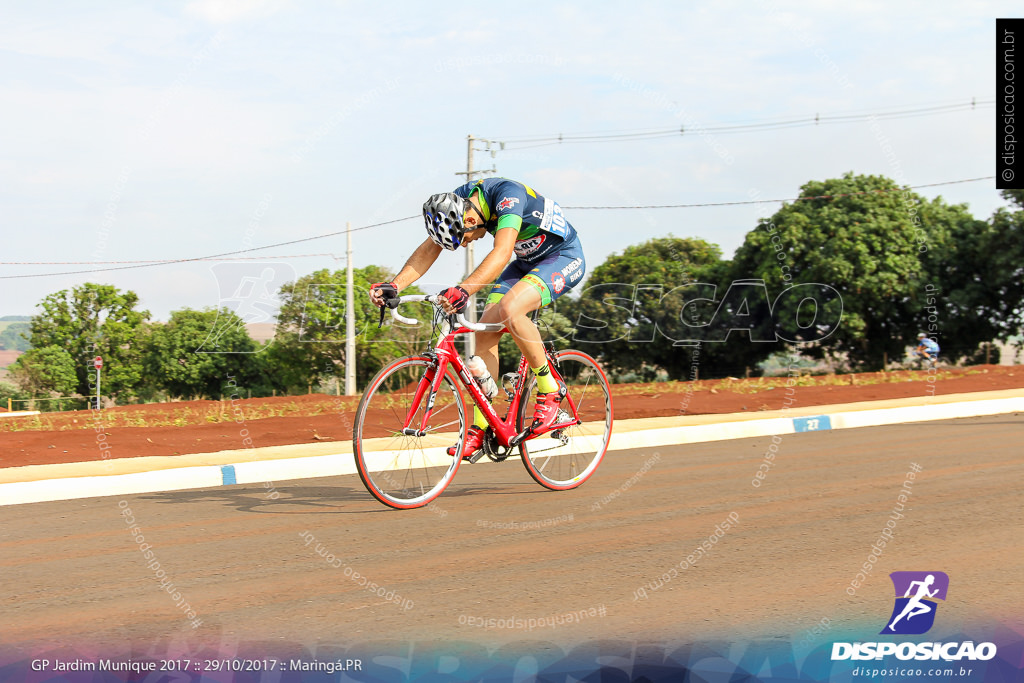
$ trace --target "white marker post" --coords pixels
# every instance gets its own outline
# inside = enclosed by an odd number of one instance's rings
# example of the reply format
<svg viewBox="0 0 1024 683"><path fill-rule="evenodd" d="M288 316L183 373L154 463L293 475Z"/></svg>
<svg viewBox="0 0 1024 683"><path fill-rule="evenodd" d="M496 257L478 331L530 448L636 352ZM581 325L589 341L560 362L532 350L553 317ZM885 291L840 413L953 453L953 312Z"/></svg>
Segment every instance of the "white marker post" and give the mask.
<svg viewBox="0 0 1024 683"><path fill-rule="evenodd" d="M101 410L101 403L100 398L101 394L100 389L100 382L101 370L103 363L102 357L98 356L94 358L93 364L96 371L96 409Z"/></svg>

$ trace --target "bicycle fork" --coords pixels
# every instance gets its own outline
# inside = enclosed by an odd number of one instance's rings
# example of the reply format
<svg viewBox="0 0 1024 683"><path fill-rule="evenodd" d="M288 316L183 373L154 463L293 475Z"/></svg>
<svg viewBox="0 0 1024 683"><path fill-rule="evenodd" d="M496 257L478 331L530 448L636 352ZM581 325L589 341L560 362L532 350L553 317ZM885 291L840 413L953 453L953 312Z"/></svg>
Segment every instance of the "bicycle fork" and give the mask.
<svg viewBox="0 0 1024 683"><path fill-rule="evenodd" d="M426 428L431 415L439 388L445 374L439 360L436 365L428 366L420 382L402 430L402 435L421 437L425 436L427 432ZM418 429L410 425L413 421L424 395L428 393L426 406Z"/></svg>

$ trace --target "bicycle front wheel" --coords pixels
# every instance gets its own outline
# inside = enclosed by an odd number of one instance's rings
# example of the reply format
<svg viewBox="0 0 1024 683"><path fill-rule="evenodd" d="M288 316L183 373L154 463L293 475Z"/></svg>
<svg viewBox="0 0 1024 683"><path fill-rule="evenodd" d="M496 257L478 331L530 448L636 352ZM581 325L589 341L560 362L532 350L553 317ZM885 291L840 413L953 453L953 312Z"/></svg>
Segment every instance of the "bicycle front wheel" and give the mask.
<svg viewBox="0 0 1024 683"><path fill-rule="evenodd" d="M567 490L580 486L596 471L608 447L613 421L613 410L609 383L603 371L592 357L579 351L568 350L557 353L558 371L567 387L567 396L561 403L558 423L579 419L581 424L550 432L520 444L520 452L525 466L532 477L544 487L555 490ZM536 380L532 376L523 390L523 399L517 415L517 429L521 432L532 419L533 398L536 388Z"/></svg>
<svg viewBox="0 0 1024 683"><path fill-rule="evenodd" d="M431 396L428 380L437 371L434 361L425 357L408 357L393 362L380 371L371 381L358 405L353 432L353 448L358 473L370 493L384 504L397 509L408 509L424 506L438 496L452 480L459 466L466 423L463 400L454 374L448 368L435 395ZM446 449L455 443L459 444L455 457L448 455ZM431 415L424 426L423 417L429 408Z"/></svg>

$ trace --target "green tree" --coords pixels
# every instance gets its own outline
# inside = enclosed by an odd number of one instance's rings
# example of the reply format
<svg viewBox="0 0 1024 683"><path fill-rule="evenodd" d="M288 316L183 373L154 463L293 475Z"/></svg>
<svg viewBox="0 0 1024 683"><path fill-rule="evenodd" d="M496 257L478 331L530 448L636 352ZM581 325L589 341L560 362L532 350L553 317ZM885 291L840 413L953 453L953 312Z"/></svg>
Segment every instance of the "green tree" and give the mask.
<svg viewBox="0 0 1024 683"><path fill-rule="evenodd" d="M280 291L281 305L274 343L267 362L278 381L286 383L292 390L303 389L331 378L343 378L346 361L345 346L346 274L344 270L332 271L322 269L283 286ZM420 325L416 328L387 324L378 330L379 310L369 301L368 294L371 283L390 281L392 274L379 266L371 265L353 271L355 319L357 384L362 387L388 360L416 351L430 330L428 315L429 310L425 305L413 314L420 318ZM417 287L409 287L402 294L422 293Z"/></svg>
<svg viewBox="0 0 1024 683"><path fill-rule="evenodd" d="M202 397L219 398L226 392L230 381L240 387L251 388L262 383L259 364L256 354L259 348L247 333L242 319L226 308L218 309L209 308L202 310L184 309L172 312L168 323L153 326L145 358L146 375L150 383L176 397L195 398Z"/></svg>
<svg viewBox="0 0 1024 683"><path fill-rule="evenodd" d="M802 296L787 296L770 314L781 336L797 340L803 325L807 340L821 340L802 349L810 355L845 355L855 368L880 369L884 358L899 359L927 318L928 288L936 276L929 272L928 253L933 248L936 261L945 260L958 235L976 224L963 206L949 206L939 199L929 202L885 177L847 174L838 179L808 182L801 189L802 200L784 206L769 219L762 219L737 251L732 266L732 278L759 278L771 283L820 286L822 293L833 287L842 297L819 297L825 310L806 305ZM841 321L833 331L812 325L808 320L838 321L841 306Z"/></svg>
<svg viewBox="0 0 1024 683"><path fill-rule="evenodd" d="M63 348L51 345L32 349L20 356L7 370L24 393L30 397L65 395L76 393L77 383L75 363L70 354Z"/></svg>
<svg viewBox="0 0 1024 683"><path fill-rule="evenodd" d="M617 371L636 371L653 366L664 368L674 378L685 378L690 369L689 353L674 344L678 341L692 338L695 333L688 320L681 318L687 298L692 299L701 287L697 284L718 281L721 268L721 252L718 246L697 238L680 238L669 235L626 248L622 254L615 254L593 269L578 299L558 300L557 310L568 318L575 329L573 343L597 357L611 369Z"/></svg>
<svg viewBox="0 0 1024 683"><path fill-rule="evenodd" d="M31 345L36 348L55 346L67 351L74 362L77 381L74 391L82 395L89 395L93 372L91 358L102 355L104 362L102 388L104 394L120 398L133 396L142 379L143 340L139 338L150 312L137 310L138 296L130 290L123 292L112 286L87 283L69 291L63 290L47 296L40 304L44 312L33 317L31 323Z"/></svg>
<svg viewBox="0 0 1024 683"><path fill-rule="evenodd" d="M31 328L28 322L13 322L5 327L0 334L0 349L6 350L27 351L31 348L31 344L29 340Z"/></svg>
<svg viewBox="0 0 1024 683"><path fill-rule="evenodd" d="M20 401L29 397L22 389L16 385L6 381L0 381L0 409L6 410L8 405L8 398L19 403L12 403L12 410L21 410L21 405Z"/></svg>
<svg viewBox="0 0 1024 683"><path fill-rule="evenodd" d="M933 280L941 286L940 302L945 304L945 314L941 321L940 331L944 340L955 342L956 356L970 356L980 343L996 339L1004 341L1020 332L1024 324L1024 190L1004 190L1002 196L1017 206L1015 210L999 208L988 222L965 220L955 226L953 249L935 254L929 263ZM952 345L945 343L943 353Z"/></svg>
<svg viewBox="0 0 1024 683"><path fill-rule="evenodd" d="M997 211L990 222L974 219L964 207L944 207L933 202L922 207L922 215L934 210L945 214L945 219L932 221L938 228L931 233L927 249L921 253L927 299L922 307L913 308L918 328L940 342L943 355L953 361L973 357L982 344L995 339L1005 339L1020 328L1020 304L1024 291L1022 283L1024 251L1024 221L1021 212Z"/></svg>

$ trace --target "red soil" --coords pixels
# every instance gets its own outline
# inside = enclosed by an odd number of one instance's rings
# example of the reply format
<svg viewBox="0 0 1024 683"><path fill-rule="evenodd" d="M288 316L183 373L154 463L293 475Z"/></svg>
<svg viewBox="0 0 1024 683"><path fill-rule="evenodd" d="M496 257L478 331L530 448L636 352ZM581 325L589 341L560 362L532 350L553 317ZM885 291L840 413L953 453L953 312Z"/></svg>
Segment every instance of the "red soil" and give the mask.
<svg viewBox="0 0 1024 683"><path fill-rule="evenodd" d="M253 447L350 440L352 418L359 398L315 394L300 396L237 400L236 404L244 413L244 424L235 422L234 406L228 401L195 401L123 406L107 409L98 414L82 411L47 413L34 417L0 419L0 433L4 447L0 452L0 467L96 460L100 457L96 442L97 429L105 435L113 458L201 453L250 447L241 432L245 429ZM799 407L1018 388L1024 388L1024 368L1013 366L978 366L938 371L935 382L929 382L927 373L884 373L800 378L790 403ZM786 397L785 378L617 385L612 388L616 420L644 417L751 412L780 409Z"/></svg>

